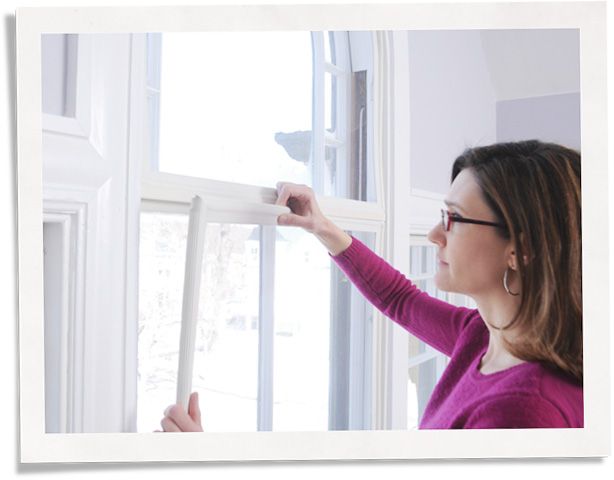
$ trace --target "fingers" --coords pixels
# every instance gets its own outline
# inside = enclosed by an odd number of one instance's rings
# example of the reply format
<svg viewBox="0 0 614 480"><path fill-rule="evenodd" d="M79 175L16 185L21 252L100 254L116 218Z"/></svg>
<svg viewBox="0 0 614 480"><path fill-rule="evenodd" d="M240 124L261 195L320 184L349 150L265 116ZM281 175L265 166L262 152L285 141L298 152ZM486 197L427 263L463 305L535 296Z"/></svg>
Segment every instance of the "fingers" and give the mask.
<svg viewBox="0 0 614 480"><path fill-rule="evenodd" d="M282 182L278 182L276 186L277 192L278 197L276 201L276 205L286 206L291 194L290 189L293 184Z"/></svg>
<svg viewBox="0 0 614 480"><path fill-rule="evenodd" d="M302 216L291 213L278 216L277 221L278 225L287 226L294 226L301 227L307 230L310 230L313 222L309 219Z"/></svg>
<svg viewBox="0 0 614 480"><path fill-rule="evenodd" d="M190 417L186 413L179 403L170 407L167 411L166 417L170 419L181 431L194 431L194 423Z"/></svg>
<svg viewBox="0 0 614 480"><path fill-rule="evenodd" d="M176 423L168 417L165 416L162 420L161 422L161 426L162 426L164 432L180 432L182 431Z"/></svg>
<svg viewBox="0 0 614 480"><path fill-rule="evenodd" d="M199 400L197 392L193 392L190 397L189 401L188 410L188 414L197 425L201 426L201 414L199 406Z"/></svg>
<svg viewBox="0 0 614 480"><path fill-rule="evenodd" d="M193 418L184 411L183 407L179 404L169 406L165 411L161 424L165 431L170 432L180 431L187 432L196 432L203 431L200 422L195 422ZM198 416L200 416L200 412L198 410Z"/></svg>
<svg viewBox="0 0 614 480"><path fill-rule="evenodd" d="M288 182L279 182L276 184L278 197L276 201L276 205L286 206L291 198L296 197L302 197L309 200L313 193L310 187L303 185L296 184Z"/></svg>

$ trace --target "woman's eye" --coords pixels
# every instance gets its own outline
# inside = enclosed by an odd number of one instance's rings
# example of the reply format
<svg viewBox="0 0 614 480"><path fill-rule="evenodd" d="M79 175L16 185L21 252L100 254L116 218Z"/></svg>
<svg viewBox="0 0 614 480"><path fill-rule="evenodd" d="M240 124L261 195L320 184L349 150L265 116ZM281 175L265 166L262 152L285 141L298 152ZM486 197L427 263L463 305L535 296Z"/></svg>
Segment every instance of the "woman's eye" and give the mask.
<svg viewBox="0 0 614 480"><path fill-rule="evenodd" d="M451 218L462 218L462 216L456 213L452 212L450 212L449 215Z"/></svg>

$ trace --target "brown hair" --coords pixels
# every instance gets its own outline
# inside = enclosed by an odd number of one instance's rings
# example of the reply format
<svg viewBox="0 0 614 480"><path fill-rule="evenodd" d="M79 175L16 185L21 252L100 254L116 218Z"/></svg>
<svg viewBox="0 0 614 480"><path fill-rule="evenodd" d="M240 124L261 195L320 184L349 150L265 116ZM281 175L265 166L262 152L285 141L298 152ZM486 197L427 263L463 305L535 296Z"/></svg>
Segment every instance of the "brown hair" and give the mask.
<svg viewBox="0 0 614 480"><path fill-rule="evenodd" d="M581 178L580 153L560 145L531 140L519 142L503 143L468 149L453 162L452 181L463 169L470 168L480 186L485 200L499 220L506 228L500 230L502 235L512 240L516 255L521 286L521 302L516 315L503 330L514 326L521 333L512 343L505 341L507 350L518 358L528 361L537 361L566 373L581 382L583 377L581 230Z"/></svg>

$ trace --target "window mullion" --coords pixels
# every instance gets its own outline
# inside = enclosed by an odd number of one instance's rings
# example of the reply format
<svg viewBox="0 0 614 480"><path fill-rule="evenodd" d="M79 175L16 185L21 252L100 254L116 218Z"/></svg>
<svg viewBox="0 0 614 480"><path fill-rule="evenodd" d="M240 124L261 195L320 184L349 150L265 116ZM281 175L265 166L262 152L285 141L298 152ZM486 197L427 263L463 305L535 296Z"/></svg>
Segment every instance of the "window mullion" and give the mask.
<svg viewBox="0 0 614 480"><path fill-rule="evenodd" d="M312 109L312 142L311 149L312 183L315 193L324 194L324 180L325 176L324 165L325 148L324 137L325 129L324 106L325 98L324 41L322 32L312 32L313 68L313 86Z"/></svg>
<svg viewBox="0 0 614 480"><path fill-rule="evenodd" d="M259 322L258 385L258 416L258 431L272 431L273 421L273 412L274 336L274 296L275 248L276 226L262 225L260 229L260 267Z"/></svg>

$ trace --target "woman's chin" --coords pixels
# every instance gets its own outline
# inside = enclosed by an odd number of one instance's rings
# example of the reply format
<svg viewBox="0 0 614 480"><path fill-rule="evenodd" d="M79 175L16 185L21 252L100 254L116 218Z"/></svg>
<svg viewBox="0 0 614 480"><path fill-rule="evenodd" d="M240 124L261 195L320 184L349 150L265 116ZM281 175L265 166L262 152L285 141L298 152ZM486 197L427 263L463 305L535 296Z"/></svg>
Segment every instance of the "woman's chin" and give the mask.
<svg viewBox="0 0 614 480"><path fill-rule="evenodd" d="M444 276L441 271L437 271L436 275L434 277L434 282L437 289L444 292L449 292L450 290L448 283L445 278L441 278L444 277Z"/></svg>

